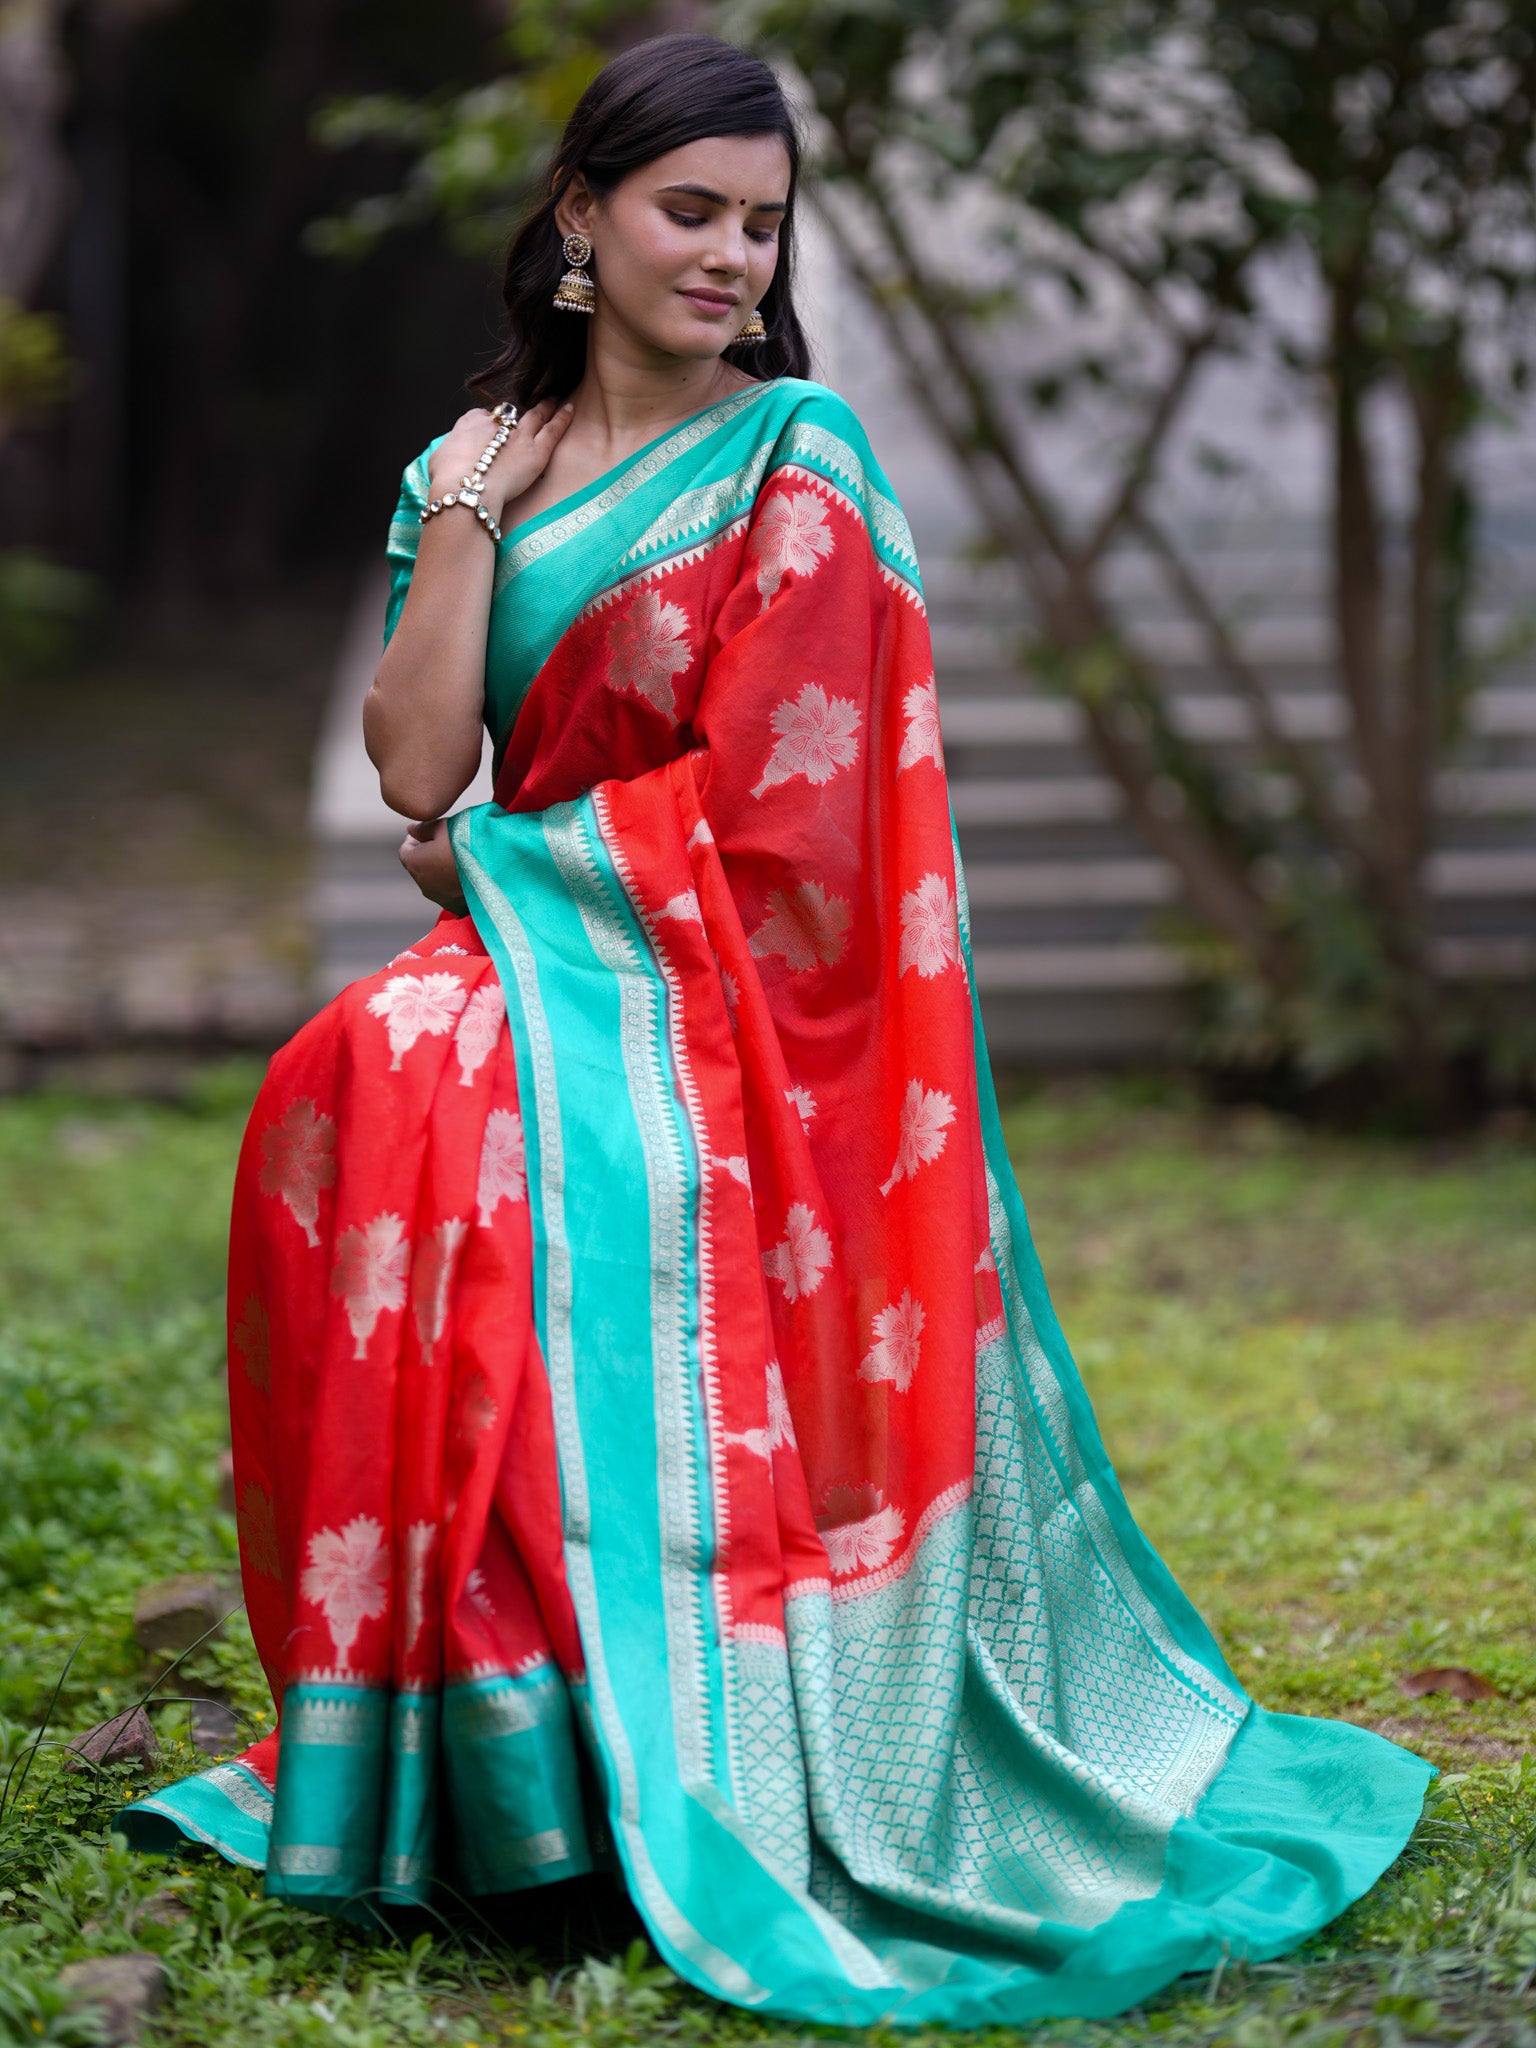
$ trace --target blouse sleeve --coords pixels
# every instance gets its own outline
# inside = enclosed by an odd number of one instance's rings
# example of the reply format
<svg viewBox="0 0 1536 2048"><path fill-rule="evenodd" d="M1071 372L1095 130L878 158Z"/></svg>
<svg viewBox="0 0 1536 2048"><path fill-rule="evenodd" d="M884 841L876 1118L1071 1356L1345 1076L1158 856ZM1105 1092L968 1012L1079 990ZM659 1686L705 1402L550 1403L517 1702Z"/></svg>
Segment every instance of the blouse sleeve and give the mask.
<svg viewBox="0 0 1536 2048"><path fill-rule="evenodd" d="M384 627L384 639L387 646L398 622L414 568L421 530L420 512L427 501L428 459L443 437L438 437L409 464L403 474L399 500L390 525L386 553L389 575L389 586Z"/></svg>

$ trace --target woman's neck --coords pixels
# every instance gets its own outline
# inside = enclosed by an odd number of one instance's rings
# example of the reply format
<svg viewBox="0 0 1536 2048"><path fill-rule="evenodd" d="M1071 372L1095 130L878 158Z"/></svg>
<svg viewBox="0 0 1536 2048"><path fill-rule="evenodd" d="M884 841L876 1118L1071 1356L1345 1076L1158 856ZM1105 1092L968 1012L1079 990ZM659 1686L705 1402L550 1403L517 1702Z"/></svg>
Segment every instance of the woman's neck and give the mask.
<svg viewBox="0 0 1536 2048"><path fill-rule="evenodd" d="M755 381L720 358L696 359L664 355L621 333L617 334L599 312L590 337L586 371L574 395L575 408L571 433L590 450L616 461L675 424Z"/></svg>

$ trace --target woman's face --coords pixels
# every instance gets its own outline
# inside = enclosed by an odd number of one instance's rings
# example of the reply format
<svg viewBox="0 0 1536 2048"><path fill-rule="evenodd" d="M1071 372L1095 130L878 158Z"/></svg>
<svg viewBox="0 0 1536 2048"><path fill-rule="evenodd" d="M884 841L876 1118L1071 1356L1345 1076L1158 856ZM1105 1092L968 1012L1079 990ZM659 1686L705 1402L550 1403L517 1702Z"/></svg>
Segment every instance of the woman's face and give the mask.
<svg viewBox="0 0 1536 2048"><path fill-rule="evenodd" d="M669 152L624 179L606 199L596 200L577 179L556 211L561 232L582 231L593 244L598 316L645 347L680 358L714 358L732 343L766 291L776 268L779 232L788 199L791 166L784 142L776 135L707 138Z"/></svg>

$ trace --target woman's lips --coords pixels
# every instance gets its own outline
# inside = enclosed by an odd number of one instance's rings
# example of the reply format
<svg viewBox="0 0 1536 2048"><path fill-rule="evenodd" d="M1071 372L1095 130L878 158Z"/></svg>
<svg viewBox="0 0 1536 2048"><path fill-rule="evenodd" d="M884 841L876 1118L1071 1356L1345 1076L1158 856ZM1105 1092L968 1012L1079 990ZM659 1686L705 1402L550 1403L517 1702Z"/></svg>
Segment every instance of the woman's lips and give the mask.
<svg viewBox="0 0 1536 2048"><path fill-rule="evenodd" d="M734 311L737 303L735 299L727 295L717 295L702 291L684 289L679 294L698 310L708 316L718 318L723 317Z"/></svg>

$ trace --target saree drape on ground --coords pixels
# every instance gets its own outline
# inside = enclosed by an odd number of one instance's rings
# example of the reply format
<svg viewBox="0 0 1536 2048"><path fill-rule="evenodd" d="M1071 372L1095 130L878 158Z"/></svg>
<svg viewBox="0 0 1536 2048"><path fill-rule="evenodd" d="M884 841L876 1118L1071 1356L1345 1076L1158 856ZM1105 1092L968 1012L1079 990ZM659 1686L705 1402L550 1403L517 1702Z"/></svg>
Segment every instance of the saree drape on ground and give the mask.
<svg viewBox="0 0 1536 2048"><path fill-rule="evenodd" d="M425 1900L435 1877L480 1895L553 1881L613 1857L662 1954L690 1981L723 1998L812 2021L982 2023L1120 2010L1184 1971L1283 1952L1339 1912L1392 1862L1419 1813L1428 1767L1361 1729L1258 1709L1130 1517L1048 1298L1002 1141L976 1004L922 593L907 526L849 409L819 385L781 379L717 404L500 544L488 647L488 720L499 744L497 800L454 821L453 842L471 909L341 996L273 1060L239 1167L231 1258L231 1392L244 1577L253 1631L281 1709L280 1731L252 1752L128 1808L121 1825L148 1848L186 1835L265 1871L269 1892L335 1910ZM409 578L426 478L415 463L392 534L394 620Z"/></svg>

